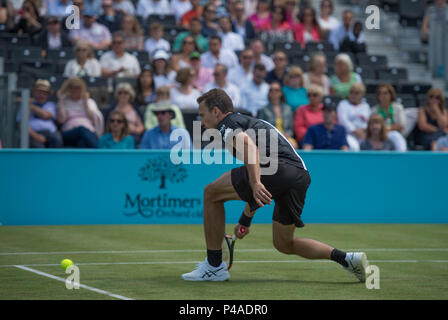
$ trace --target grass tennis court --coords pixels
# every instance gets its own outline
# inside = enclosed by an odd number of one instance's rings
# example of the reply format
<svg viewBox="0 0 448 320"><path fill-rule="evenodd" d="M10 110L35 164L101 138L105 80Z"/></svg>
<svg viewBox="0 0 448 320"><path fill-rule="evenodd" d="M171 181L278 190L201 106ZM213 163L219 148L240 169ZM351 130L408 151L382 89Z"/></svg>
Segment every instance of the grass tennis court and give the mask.
<svg viewBox="0 0 448 320"><path fill-rule="evenodd" d="M205 248L202 225L125 225L0 227L0 299L115 299L118 294L119 298L142 299L275 299L287 300L294 299L448 299L448 225L370 224L308 224L305 228L296 230L296 236L313 238L327 243L340 249L361 249L366 252L370 263L380 268L380 290L368 289L334 262L306 260L298 257L280 254L274 250L271 241L271 224L255 224L251 229L251 234L236 244L235 260L230 280L222 283L194 283L181 280L181 274L193 270L195 263L205 259ZM80 283L101 292L89 289L68 290L63 282L49 276L65 279L67 275L59 264L63 258L70 258L80 268ZM233 225L227 225L227 232L233 231Z"/></svg>

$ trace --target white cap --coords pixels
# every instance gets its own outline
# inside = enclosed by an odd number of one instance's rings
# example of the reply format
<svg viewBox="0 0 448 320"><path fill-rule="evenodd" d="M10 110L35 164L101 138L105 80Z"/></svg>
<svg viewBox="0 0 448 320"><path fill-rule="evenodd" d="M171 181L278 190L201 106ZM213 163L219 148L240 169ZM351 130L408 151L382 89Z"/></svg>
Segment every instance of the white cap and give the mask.
<svg viewBox="0 0 448 320"><path fill-rule="evenodd" d="M163 59L165 60L169 60L170 56L169 55L166 51L162 50L157 50L153 56L153 60Z"/></svg>

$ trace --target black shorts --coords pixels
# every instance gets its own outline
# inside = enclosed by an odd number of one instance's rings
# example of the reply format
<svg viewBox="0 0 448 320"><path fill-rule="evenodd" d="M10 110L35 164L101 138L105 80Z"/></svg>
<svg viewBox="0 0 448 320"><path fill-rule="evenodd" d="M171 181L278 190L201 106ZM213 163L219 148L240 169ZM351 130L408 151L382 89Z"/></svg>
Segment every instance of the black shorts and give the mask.
<svg viewBox="0 0 448 320"><path fill-rule="evenodd" d="M306 193L311 181L308 171L285 162L279 162L278 169L275 175L261 175L261 182L271 194L275 202L275 205L272 219L283 225L289 225L293 224L297 227L305 227L300 217L304 206ZM249 204L251 211L260 208L253 197L253 192L250 186L247 169L244 165L231 170L231 181L234 188L242 200Z"/></svg>

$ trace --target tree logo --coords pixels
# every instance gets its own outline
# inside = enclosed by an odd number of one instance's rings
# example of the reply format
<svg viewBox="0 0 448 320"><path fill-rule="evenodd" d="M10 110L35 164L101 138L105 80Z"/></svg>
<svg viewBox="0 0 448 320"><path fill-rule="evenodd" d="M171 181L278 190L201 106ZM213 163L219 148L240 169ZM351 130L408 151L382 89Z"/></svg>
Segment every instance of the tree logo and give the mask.
<svg viewBox="0 0 448 320"><path fill-rule="evenodd" d="M140 169L139 173L139 177L144 181L160 181L159 189L165 189L167 180L173 183L179 183L184 181L187 176L187 172L185 168L180 164L174 164L170 161L163 157L159 157L148 160L144 166Z"/></svg>

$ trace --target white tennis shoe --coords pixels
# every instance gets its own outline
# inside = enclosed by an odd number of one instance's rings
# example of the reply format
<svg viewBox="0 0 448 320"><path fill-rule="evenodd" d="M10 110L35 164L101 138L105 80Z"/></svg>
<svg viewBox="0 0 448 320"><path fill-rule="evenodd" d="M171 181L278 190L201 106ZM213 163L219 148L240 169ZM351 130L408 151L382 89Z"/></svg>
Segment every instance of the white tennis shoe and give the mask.
<svg viewBox="0 0 448 320"><path fill-rule="evenodd" d="M344 267L344 270L345 269L357 277L361 282L365 282L366 278L366 269L368 265L367 255L363 252L350 252L346 254L346 258L344 259L348 262L348 267Z"/></svg>
<svg viewBox="0 0 448 320"><path fill-rule="evenodd" d="M189 281L224 281L229 279L230 275L227 268L227 264L223 261L220 266L214 267L209 264L206 258L205 261L197 264L195 269L191 272L182 275L182 279Z"/></svg>

